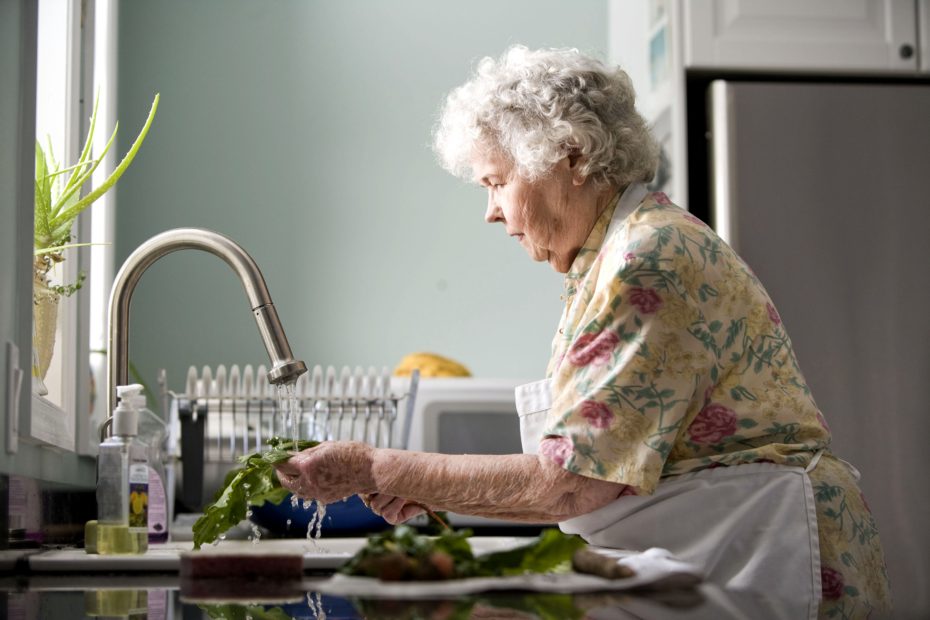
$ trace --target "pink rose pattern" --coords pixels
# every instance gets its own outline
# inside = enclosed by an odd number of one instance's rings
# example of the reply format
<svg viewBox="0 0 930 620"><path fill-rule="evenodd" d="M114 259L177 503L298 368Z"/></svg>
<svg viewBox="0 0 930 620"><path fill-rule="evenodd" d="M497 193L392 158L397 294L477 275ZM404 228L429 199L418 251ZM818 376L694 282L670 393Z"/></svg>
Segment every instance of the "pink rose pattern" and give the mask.
<svg viewBox="0 0 930 620"><path fill-rule="evenodd" d="M645 494L652 493L662 476L751 462L791 463L800 442L813 451L829 444L829 430L811 397L801 372L789 373L772 393L770 364L785 370L798 367L780 315L750 269L707 225L702 226L662 194L652 194L628 217L630 224L605 241L609 215L599 220L566 278L575 292L560 325L565 335L556 337L549 370L556 390L550 419L552 436L541 443L540 452L574 473L618 481ZM874 522L856 486L841 486L823 473L822 486L814 488L818 522L835 526L821 531L823 610L860 609L874 601L882 605L887 588L884 573L866 572L865 566L881 566L881 550ZM670 327L657 314L665 305L681 301L701 312L702 326L684 330ZM761 309L769 320L763 338L749 341L744 326L749 313ZM618 453L614 431L634 419L641 435ZM699 275L688 289L679 288L674 267L689 260ZM714 295L721 273L730 277L731 295ZM685 413L693 407L701 410L687 428L681 428ZM814 472L828 471L832 464L827 457ZM632 318L622 312L623 306L636 311ZM646 326L641 319L647 315L655 317ZM682 354L690 356L690 363L681 364ZM791 399L791 406L780 405L786 396ZM855 565L845 564L843 558L851 558Z"/></svg>
<svg viewBox="0 0 930 620"><path fill-rule="evenodd" d="M826 420L821 411L817 410L816 415L818 421L824 430L826 430L829 434L830 429L828 424Z"/></svg>
<svg viewBox="0 0 930 620"><path fill-rule="evenodd" d="M580 415L594 427L598 429L604 429L608 428L614 416L613 412L603 403L592 400L587 400L582 403L581 408Z"/></svg>
<svg viewBox="0 0 930 620"><path fill-rule="evenodd" d="M767 302L766 308L771 321L777 326L781 324L781 318L773 304Z"/></svg>
<svg viewBox="0 0 930 620"><path fill-rule="evenodd" d="M657 204L665 206L673 204L667 195L663 192L655 192L651 195Z"/></svg>
<svg viewBox="0 0 930 620"><path fill-rule="evenodd" d="M572 455L573 449L571 440L566 437L558 436L547 436L540 443L539 449L540 453L549 458L559 466L562 467Z"/></svg>
<svg viewBox="0 0 930 620"><path fill-rule="evenodd" d="M652 288L633 287L630 291L629 302L637 308L641 314L651 314L657 311L662 306L662 300L658 293Z"/></svg>
<svg viewBox="0 0 930 620"><path fill-rule="evenodd" d="M705 222L699 218L690 213L685 213L684 216L685 219L692 223L704 226L706 226Z"/></svg>
<svg viewBox="0 0 930 620"><path fill-rule="evenodd" d="M710 403L701 410L688 429L688 435L694 443L704 445L717 445L724 439L736 433L738 420L735 412L722 404Z"/></svg>
<svg viewBox="0 0 930 620"><path fill-rule="evenodd" d="M587 333L580 336L572 346L568 354L569 361L576 366L583 367L590 364L603 365L610 362L613 351L619 342L619 337L615 332L604 330L597 333Z"/></svg>
<svg viewBox="0 0 930 620"><path fill-rule="evenodd" d="M840 598L843 594L845 582L841 573L831 568L825 566L821 568L822 594L823 598L829 600L835 600Z"/></svg>

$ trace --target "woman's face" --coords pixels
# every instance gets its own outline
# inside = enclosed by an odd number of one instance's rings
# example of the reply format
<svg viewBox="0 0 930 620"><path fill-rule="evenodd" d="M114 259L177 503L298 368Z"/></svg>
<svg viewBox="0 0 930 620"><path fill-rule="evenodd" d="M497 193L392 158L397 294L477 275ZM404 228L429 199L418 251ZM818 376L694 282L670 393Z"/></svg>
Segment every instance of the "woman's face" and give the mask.
<svg viewBox="0 0 930 620"><path fill-rule="evenodd" d="M511 160L497 151L475 151L471 161L476 182L488 190L488 202L485 218L488 223L502 223L508 235L517 240L535 261L547 261L557 272L566 273L586 239L599 213L597 195L578 173L577 158L566 157L555 165L547 176L531 183L519 176Z"/></svg>

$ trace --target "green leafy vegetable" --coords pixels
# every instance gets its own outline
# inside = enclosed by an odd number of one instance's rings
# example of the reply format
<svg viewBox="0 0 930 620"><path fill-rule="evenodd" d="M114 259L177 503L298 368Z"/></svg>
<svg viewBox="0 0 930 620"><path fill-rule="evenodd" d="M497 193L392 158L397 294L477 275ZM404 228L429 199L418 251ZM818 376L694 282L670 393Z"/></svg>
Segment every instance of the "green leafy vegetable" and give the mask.
<svg viewBox="0 0 930 620"><path fill-rule="evenodd" d="M540 620L577 620L586 617L585 611L579 608L575 603L575 598L573 594L540 593L536 592L530 593L516 592L510 593L495 593L491 596L477 596L476 606L480 605L485 608L499 610L502 617L511 617L516 616L515 612L522 612Z"/></svg>
<svg viewBox="0 0 930 620"><path fill-rule="evenodd" d="M200 605L197 606L206 613L209 618L217 620L293 620L292 616L284 611L280 606L269 608L259 605L251 605L229 604Z"/></svg>
<svg viewBox="0 0 930 620"><path fill-rule="evenodd" d="M585 542L578 536L564 534L559 529L548 529L541 532L536 542L509 550L488 554L479 558L480 571L482 575L506 576L523 574L533 572L537 573L552 572L569 572L571 565L571 559L575 551L585 546Z"/></svg>
<svg viewBox="0 0 930 620"><path fill-rule="evenodd" d="M421 580L439 580L453 578L460 567L473 564L474 558L467 537L471 534L470 530L445 531L435 538L417 534L416 530L409 526L401 525L369 537L368 542L340 571L346 574L375 577L388 581Z"/></svg>
<svg viewBox="0 0 930 620"><path fill-rule="evenodd" d="M411 527L402 525L369 537L368 542L340 571L345 574L378 578L387 581L422 580L436 580L471 577L516 575L533 572L569 571L572 554L586 544L579 537L566 535L555 529L544 530L533 543L513 549L476 557L467 539L471 534L471 530L446 531L435 537L420 535Z"/></svg>
<svg viewBox="0 0 930 620"><path fill-rule="evenodd" d="M230 471L224 482L224 487L217 495L213 503L206 508L204 515L197 520L193 526L194 549L200 549L202 545L216 540L225 532L246 518L249 505L259 506L265 503L279 504L288 496L289 491L281 486L275 474L274 465L291 457L294 453L317 445L318 441L304 440L296 441L275 437L267 441L270 450L245 456L239 458L244 467Z"/></svg>

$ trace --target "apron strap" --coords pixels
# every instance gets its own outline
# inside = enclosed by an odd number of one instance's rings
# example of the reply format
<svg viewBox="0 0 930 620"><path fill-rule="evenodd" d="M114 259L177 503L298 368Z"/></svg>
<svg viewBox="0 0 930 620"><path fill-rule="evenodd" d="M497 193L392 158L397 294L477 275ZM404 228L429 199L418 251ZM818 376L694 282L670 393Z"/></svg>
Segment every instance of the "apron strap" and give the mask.
<svg viewBox="0 0 930 620"><path fill-rule="evenodd" d="M811 460L809 464L805 469L805 473L810 473L815 468L818 463L824 452L824 449L819 449L814 455Z"/></svg>

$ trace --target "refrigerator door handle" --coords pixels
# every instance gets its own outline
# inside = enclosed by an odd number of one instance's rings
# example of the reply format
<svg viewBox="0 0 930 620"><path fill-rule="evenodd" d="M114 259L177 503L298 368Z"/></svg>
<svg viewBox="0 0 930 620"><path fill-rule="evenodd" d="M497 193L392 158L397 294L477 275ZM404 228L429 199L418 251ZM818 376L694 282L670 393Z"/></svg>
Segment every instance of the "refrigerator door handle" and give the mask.
<svg viewBox="0 0 930 620"><path fill-rule="evenodd" d="M725 80L714 80L710 87L710 138L712 190L711 218L715 229L719 236L738 252L739 250L736 234L737 227L735 219L737 210L732 203L736 193L737 164L735 142L735 124L732 109L732 90Z"/></svg>

